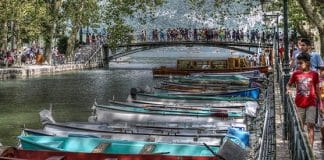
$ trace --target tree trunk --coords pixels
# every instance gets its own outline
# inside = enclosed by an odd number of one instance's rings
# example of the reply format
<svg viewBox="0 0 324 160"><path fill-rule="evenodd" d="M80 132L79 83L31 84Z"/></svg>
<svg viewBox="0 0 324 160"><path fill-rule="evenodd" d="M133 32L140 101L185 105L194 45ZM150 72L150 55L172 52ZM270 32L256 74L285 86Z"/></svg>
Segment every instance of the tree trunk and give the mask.
<svg viewBox="0 0 324 160"><path fill-rule="evenodd" d="M68 40L67 49L67 51L66 52L69 57L73 56L74 55L74 51L75 43L78 32L80 28L80 26L76 24L72 27L72 29L71 34Z"/></svg>
<svg viewBox="0 0 324 160"><path fill-rule="evenodd" d="M297 26L296 24L296 28L297 32L301 35L301 37L305 38L309 38L312 37L312 33L307 29L305 29L303 24L298 24Z"/></svg>
<svg viewBox="0 0 324 160"><path fill-rule="evenodd" d="M8 47L8 37L7 39L8 33L8 23L6 19L3 23L2 37L1 39L2 43L1 41L2 46L1 49L4 49L2 50L7 51Z"/></svg>
<svg viewBox="0 0 324 160"><path fill-rule="evenodd" d="M324 57L324 30L319 30L320 45L320 51L321 57Z"/></svg>
<svg viewBox="0 0 324 160"><path fill-rule="evenodd" d="M317 1L313 0L298 0L299 3L304 12L308 18L316 27L318 29L320 42L321 46L320 45L321 50L321 54L322 58L324 56L323 49L324 48L323 44L324 34L323 35L324 29L324 18L322 14L320 13L321 11L320 7L318 6ZM318 3L320 3L319 1Z"/></svg>
<svg viewBox="0 0 324 160"><path fill-rule="evenodd" d="M45 40L45 49L44 56L45 56L48 63L51 64L52 64L52 49L54 46L54 37L56 33L56 29L57 23L58 12L62 5L62 0L55 0L51 2L49 2L49 10L51 11L51 15L53 19L52 24L49 24L48 30L46 30L50 32L49 33L46 37Z"/></svg>
<svg viewBox="0 0 324 160"><path fill-rule="evenodd" d="M20 37L21 33L20 32L20 23L17 22L15 27L16 33L15 38L16 36L16 46L17 50L22 48L22 41Z"/></svg>
<svg viewBox="0 0 324 160"><path fill-rule="evenodd" d="M47 37L45 39L45 49L44 56L45 56L48 63L48 64L52 64L52 49L54 46L54 37L56 29L56 23L54 22L49 28L48 26L49 33Z"/></svg>

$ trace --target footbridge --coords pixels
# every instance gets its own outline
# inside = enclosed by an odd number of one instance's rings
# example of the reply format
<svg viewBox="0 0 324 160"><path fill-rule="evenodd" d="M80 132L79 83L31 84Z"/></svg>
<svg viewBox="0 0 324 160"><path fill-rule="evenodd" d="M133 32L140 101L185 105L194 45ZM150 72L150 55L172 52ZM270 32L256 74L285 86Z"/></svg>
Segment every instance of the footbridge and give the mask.
<svg viewBox="0 0 324 160"><path fill-rule="evenodd" d="M187 46L185 47L201 46L212 47L216 47L228 49L242 52L250 54L254 54L255 52L256 51L251 51L251 48L256 48L260 47L263 48L267 48L272 47L272 43L251 43L247 42L227 41L160 41L156 42L137 42L129 44L121 45L118 46L115 52L113 52L109 51L106 56L108 61L132 54L143 51L148 50L164 47ZM108 44L106 49L110 50Z"/></svg>

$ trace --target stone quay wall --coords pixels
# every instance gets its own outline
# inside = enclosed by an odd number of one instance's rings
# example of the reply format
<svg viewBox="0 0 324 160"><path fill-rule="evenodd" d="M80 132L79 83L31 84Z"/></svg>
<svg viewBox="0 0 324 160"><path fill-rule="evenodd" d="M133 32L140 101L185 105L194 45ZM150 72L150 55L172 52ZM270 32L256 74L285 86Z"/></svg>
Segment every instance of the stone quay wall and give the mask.
<svg viewBox="0 0 324 160"><path fill-rule="evenodd" d="M46 65L28 65L20 67L0 68L0 80L11 79L29 78L30 77L44 75L53 74L66 71L79 70L94 68L100 67L97 65L99 64L86 64L88 65L82 64L66 64L62 65L58 65L54 66Z"/></svg>

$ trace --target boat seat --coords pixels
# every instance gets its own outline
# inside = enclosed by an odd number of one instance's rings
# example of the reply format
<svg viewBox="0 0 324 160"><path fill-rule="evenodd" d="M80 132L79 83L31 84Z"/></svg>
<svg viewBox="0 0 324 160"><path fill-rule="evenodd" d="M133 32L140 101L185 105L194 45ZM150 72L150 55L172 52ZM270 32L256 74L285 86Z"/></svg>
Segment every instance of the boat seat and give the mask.
<svg viewBox="0 0 324 160"><path fill-rule="evenodd" d="M145 144L143 148L142 149L139 154L149 154L153 152L156 146L155 144Z"/></svg>
<svg viewBox="0 0 324 160"><path fill-rule="evenodd" d="M65 156L53 156L46 159L47 160L65 160Z"/></svg>
<svg viewBox="0 0 324 160"><path fill-rule="evenodd" d="M98 144L92 151L92 153L103 153L106 149L106 148L110 146L112 144L109 142L102 142Z"/></svg>

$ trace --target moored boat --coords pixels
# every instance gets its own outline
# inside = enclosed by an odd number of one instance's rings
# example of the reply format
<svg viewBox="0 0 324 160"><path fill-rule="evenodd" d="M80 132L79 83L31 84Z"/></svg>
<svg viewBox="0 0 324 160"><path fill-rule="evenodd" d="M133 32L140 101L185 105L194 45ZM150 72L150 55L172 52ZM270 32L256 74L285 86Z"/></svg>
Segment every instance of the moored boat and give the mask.
<svg viewBox="0 0 324 160"><path fill-rule="evenodd" d="M155 68L153 70L153 76L156 77L163 77L171 75L184 76L185 76L196 73L219 73L236 72L251 71L258 70L263 73L267 73L268 71L268 66L248 66L245 59L239 58L227 58L229 59L221 60L199 59L183 59L177 60L177 67L175 68L169 68L165 67Z"/></svg>
<svg viewBox="0 0 324 160"><path fill-rule="evenodd" d="M158 122L198 122L196 123L205 122L218 122L221 120L228 123L235 123L233 122L243 123L244 121L243 114L237 113L233 113L224 111L220 112L193 112L189 113L172 111L164 110L159 110L140 108L133 107L129 107L107 106L94 104L93 108L94 110L94 115L88 118L96 122L112 122L116 121L116 122L120 121L137 122L147 122L151 121Z"/></svg>
<svg viewBox="0 0 324 160"><path fill-rule="evenodd" d="M22 149L35 150L46 150L59 151L78 152L93 153L122 154L162 154L166 155L187 156L213 156L213 153L204 146L202 145L183 144L161 143L150 142L136 141L130 141L114 140L95 138L73 137L64 137L42 136L19 136L20 143ZM216 154L219 148L215 146L209 146Z"/></svg>
<svg viewBox="0 0 324 160"><path fill-rule="evenodd" d="M172 90L186 92L215 92L220 91L218 92L225 91L230 91L250 89L250 87L240 86L231 86L227 85L221 86L216 86L198 85L189 84L170 82L172 81L163 81L160 86L156 87L153 88L157 89L168 90Z"/></svg>
<svg viewBox="0 0 324 160"><path fill-rule="evenodd" d="M218 158L209 156L174 156L159 154L115 154L93 153L70 152L56 151L34 150L17 149L13 147L3 147L3 152L0 152L0 159L3 160L52 160L56 159L73 160L107 160L111 159L126 160L152 160L156 159L167 160L180 160L178 159L185 160L218 160Z"/></svg>
<svg viewBox="0 0 324 160"><path fill-rule="evenodd" d="M209 103L217 101L225 101L238 102L253 101L257 100L255 98L227 95L229 96L207 96L187 95L174 95L166 93L138 93L135 95L131 95L133 99L138 99L142 100L141 98L146 99L144 100L159 101L172 102L176 102L183 103L181 102L200 103Z"/></svg>
<svg viewBox="0 0 324 160"><path fill-rule="evenodd" d="M156 93L156 97L157 96L160 94L166 94L172 96L228 96L235 97L233 96L244 97L248 97L252 98L256 100L259 99L260 89L258 88L251 88L247 89L241 90L221 91L217 91L201 92L182 92L178 90L166 90L171 92L161 93ZM152 93L147 93L150 94Z"/></svg>
<svg viewBox="0 0 324 160"><path fill-rule="evenodd" d="M184 110L187 111L201 111L216 112L219 110L223 110L235 112L242 112L243 110L243 108L239 108L239 107L234 108L233 106L228 106L228 107L224 105L224 107L215 107L211 105L206 104L204 105L192 105L174 104L150 104L138 103L126 102L122 102L111 100L109 100L109 103L113 105L122 106L120 107L126 106L135 107L157 109L155 110L159 109L163 110L164 109L172 109L176 111Z"/></svg>
<svg viewBox="0 0 324 160"><path fill-rule="evenodd" d="M249 103L253 103L254 105L258 105L258 103L254 101L238 102L220 101L216 101L209 103L181 103L176 101L176 102L158 101L151 101L143 100L131 99L130 97L129 102L141 104L148 104L159 105L166 106L164 105L177 106L182 106L195 107L197 106L202 107L221 108L225 108L223 107L230 108L240 108L244 107Z"/></svg>
<svg viewBox="0 0 324 160"><path fill-rule="evenodd" d="M107 132L89 131L66 128L63 126L48 126L41 130L39 128L38 130L32 129L23 129L22 135L27 136L27 135L48 136L72 137L87 137L108 139L117 140L136 141L159 142L166 143L189 144L201 144L205 143L208 145L217 146L221 146L222 140L226 134L225 133L221 133L209 134L205 134L201 132L196 131L197 134L187 133L182 134L182 133L173 132L168 132L161 129L155 129L150 133L146 132L142 133L136 131L136 129L130 130L125 129L124 132L117 132L113 133L111 132ZM135 131L136 132L130 132ZM193 131L195 130L190 130Z"/></svg>

